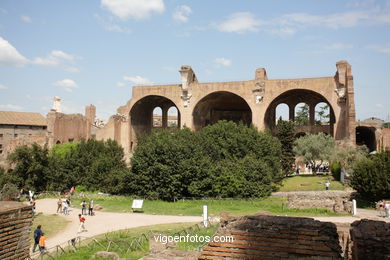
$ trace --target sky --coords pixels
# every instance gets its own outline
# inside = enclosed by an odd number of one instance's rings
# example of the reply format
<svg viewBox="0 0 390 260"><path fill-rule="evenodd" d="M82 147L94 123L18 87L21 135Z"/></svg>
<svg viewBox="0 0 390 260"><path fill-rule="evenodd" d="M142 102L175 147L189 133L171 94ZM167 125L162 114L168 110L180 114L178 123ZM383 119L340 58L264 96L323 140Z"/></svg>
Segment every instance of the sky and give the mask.
<svg viewBox="0 0 390 260"><path fill-rule="evenodd" d="M351 65L354 79L357 119L362 120L372 116L390 121L390 1L360 0L292 0L244 0L240 1L226 0L67 0L0 0L0 110L48 113L52 105L52 97L57 96L62 98L62 110L66 113L84 113L85 105L94 104L97 108L97 116L105 121L131 98L132 86L139 85L180 83L179 69L183 65L191 65L200 82L252 80L257 67L265 67L269 79L334 76L336 69L336 61L347 60Z"/></svg>

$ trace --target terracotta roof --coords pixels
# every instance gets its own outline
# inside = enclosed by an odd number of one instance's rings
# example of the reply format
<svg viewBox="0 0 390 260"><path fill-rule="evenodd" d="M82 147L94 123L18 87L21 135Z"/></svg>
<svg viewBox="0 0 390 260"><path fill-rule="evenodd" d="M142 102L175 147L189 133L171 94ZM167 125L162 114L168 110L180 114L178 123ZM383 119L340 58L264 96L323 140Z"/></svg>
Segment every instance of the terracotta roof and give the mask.
<svg viewBox="0 0 390 260"><path fill-rule="evenodd" d="M45 126L47 125L46 118L42 116L42 115L38 113L26 112L18 112L4 111L0 111L0 124L17 125Z"/></svg>

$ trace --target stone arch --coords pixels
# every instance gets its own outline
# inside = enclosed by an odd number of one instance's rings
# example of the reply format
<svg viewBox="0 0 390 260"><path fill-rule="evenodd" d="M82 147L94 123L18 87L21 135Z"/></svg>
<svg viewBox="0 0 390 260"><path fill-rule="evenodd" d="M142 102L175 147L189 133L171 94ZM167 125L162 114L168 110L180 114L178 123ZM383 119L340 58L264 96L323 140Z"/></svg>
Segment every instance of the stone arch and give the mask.
<svg viewBox="0 0 390 260"><path fill-rule="evenodd" d="M322 132L327 133L332 136L334 136L334 132L333 127L335 123L335 116L333 108L328 100L322 95L317 92L311 90L305 89L293 89L284 92L272 100L270 104L267 108L264 117L264 123L265 127L269 128L273 132L275 131L276 123L275 125L276 108L279 104L286 103L289 107L289 119L294 121L295 117L295 109L296 105L300 103L304 103L308 104L309 108L309 125L305 126L296 126L296 133L302 132L314 134ZM315 125L314 115L315 107L319 103L325 103L329 105L330 115L330 121L329 125Z"/></svg>
<svg viewBox="0 0 390 260"><path fill-rule="evenodd" d="M362 126L358 126L357 128L356 126L356 144L359 145L366 145L369 150L369 152L375 151L377 142L375 132L376 131L375 127Z"/></svg>
<svg viewBox="0 0 390 260"><path fill-rule="evenodd" d="M225 91L216 91L218 92L213 92L203 97L195 106L192 112L194 129L198 130L208 125L213 124L220 120L226 120L236 122L236 123L241 122L249 126L252 122L252 111L245 99L238 95L231 92Z"/></svg>
<svg viewBox="0 0 390 260"><path fill-rule="evenodd" d="M59 140L57 140L56 144L61 144L61 141Z"/></svg>
<svg viewBox="0 0 390 260"><path fill-rule="evenodd" d="M130 121L132 129L132 136L136 138L139 134L150 133L153 127L153 111L156 107L160 107L162 111L161 119L162 121L162 127L165 128L167 127L168 113L168 109L172 107L176 108L178 112L178 119L180 122L180 112L176 104L170 99L162 96L154 95L149 95L139 99L139 100L134 103L130 110Z"/></svg>

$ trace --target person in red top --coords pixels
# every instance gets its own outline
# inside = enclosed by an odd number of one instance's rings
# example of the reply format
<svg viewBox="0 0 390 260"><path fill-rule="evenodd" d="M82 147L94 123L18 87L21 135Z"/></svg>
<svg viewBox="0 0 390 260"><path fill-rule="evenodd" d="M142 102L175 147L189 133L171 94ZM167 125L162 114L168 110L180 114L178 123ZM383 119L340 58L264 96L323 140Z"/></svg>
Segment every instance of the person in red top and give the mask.
<svg viewBox="0 0 390 260"><path fill-rule="evenodd" d="M78 232L79 233L86 231L87 231L85 228L84 223L86 219L81 214L77 215L79 216L79 223L80 221Z"/></svg>

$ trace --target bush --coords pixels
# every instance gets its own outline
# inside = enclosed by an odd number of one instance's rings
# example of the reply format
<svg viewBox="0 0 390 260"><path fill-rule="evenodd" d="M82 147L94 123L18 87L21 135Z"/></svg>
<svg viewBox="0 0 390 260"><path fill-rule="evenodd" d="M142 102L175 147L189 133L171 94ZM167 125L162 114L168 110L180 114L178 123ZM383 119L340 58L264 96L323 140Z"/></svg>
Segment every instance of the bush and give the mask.
<svg viewBox="0 0 390 260"><path fill-rule="evenodd" d="M18 189L15 185L11 183L6 183L8 184L5 184L0 192L0 200L16 200L19 195L19 193Z"/></svg>
<svg viewBox="0 0 390 260"><path fill-rule="evenodd" d="M337 162L336 163L332 163L330 169L331 169L332 177L333 175L334 180L340 181L341 173L341 164Z"/></svg>
<svg viewBox="0 0 390 260"><path fill-rule="evenodd" d="M254 127L250 127L225 121L221 121L216 124L204 128L200 131L194 132L186 129L171 131L163 130L155 131L151 135L142 137L131 160L132 168L132 175L128 177L129 191L139 196L153 198L157 198L169 201L184 197L257 197L269 195L276 183L280 182L282 176L281 171L280 158L281 150L279 141L268 134L258 132Z"/></svg>
<svg viewBox="0 0 390 260"><path fill-rule="evenodd" d="M390 150L385 152L372 155L367 158L362 159L355 165L353 173L350 180L350 185L355 189L365 198L376 200L381 199L390 198Z"/></svg>

